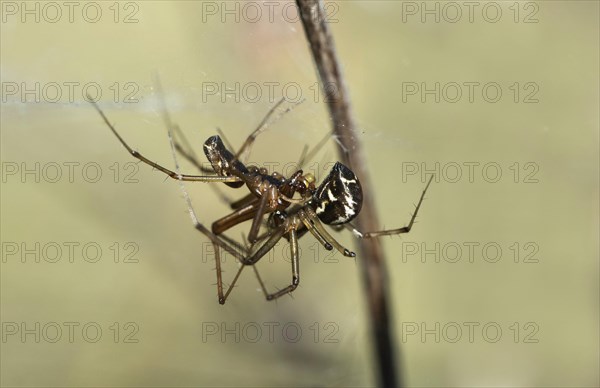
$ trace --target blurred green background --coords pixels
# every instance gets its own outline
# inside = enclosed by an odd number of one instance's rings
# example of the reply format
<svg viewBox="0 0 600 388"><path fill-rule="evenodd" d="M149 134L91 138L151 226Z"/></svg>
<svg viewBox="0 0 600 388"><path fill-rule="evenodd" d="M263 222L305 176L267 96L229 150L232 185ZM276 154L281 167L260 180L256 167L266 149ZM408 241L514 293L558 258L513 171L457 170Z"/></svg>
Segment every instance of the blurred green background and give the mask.
<svg viewBox="0 0 600 388"><path fill-rule="evenodd" d="M134 163L82 96L101 90L100 105L131 145L158 163L174 166L152 79L159 74L169 111L201 155L201 143L219 127L237 147L282 94L294 100L298 89L306 101L277 122L257 140L250 160L281 170L298 159L304 145L316 145L330 126L305 38L292 3L169 1L75 3L71 23L68 8L44 3L1 2L2 151L1 382L2 386L373 386L376 381L359 265L352 260L323 251L309 235L301 240L301 285L292 296L267 304L250 269L245 271L226 305L217 305L213 254L206 238L193 230L178 184L146 166ZM599 5L592 1L515 2L475 2L472 11L461 2L328 1L327 11L353 102L373 181L364 194L375 196L383 229L406 225L426 180L422 170L439 168L412 233L384 240L396 339L409 386L599 386L598 361L598 127ZM207 225L228 212L208 184L187 184L199 219ZM286 244L257 265L271 290L287 285L291 276ZM337 157L333 140L310 162L309 169L321 180ZM336 234L345 245L355 246L350 232ZM225 188L220 191L234 199L245 192ZM236 265L228 256L226 277L233 276ZM184 171L194 173L192 165L182 162ZM238 239L246 224L230 235Z"/></svg>

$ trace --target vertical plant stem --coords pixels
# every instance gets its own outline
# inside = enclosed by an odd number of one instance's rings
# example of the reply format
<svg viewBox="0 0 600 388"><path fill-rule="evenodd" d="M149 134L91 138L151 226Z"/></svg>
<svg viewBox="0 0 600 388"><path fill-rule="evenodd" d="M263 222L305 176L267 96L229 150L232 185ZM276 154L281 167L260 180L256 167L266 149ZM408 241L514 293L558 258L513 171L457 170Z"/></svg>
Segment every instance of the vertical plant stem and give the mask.
<svg viewBox="0 0 600 388"><path fill-rule="evenodd" d="M360 180L364 191L362 210L356 222L358 229L362 231L378 230L379 226L371 188L370 176L365 161L360 141L356 135L356 128L348 92L345 85L324 10L322 0L296 0L303 25L320 78L322 90L329 93L325 96L332 121L334 132L337 138L342 162L351 167ZM370 322L375 346L379 383L383 387L401 387L402 374L395 357L393 330L390 324L391 312L388 301L387 280L383 250L377 238L360 239L358 252L364 286L364 292L370 316Z"/></svg>

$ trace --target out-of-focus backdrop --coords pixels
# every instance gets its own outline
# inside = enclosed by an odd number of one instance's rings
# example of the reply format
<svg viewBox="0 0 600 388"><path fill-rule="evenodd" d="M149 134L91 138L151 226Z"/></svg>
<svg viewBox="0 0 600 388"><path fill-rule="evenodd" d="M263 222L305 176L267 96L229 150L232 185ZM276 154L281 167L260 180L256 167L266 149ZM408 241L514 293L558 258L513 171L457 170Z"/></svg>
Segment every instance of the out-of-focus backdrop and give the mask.
<svg viewBox="0 0 600 388"><path fill-rule="evenodd" d="M245 270L225 306L217 304L213 252L208 240L193 229L178 184L130 157L84 98L89 92L132 147L165 166L174 167L154 78L160 78L168 111L203 160L202 142L219 128L236 148L280 97L305 101L259 136L249 161L290 175L305 145L315 146L331 127L304 35L293 2L136 1L51 3L2 1L1 6L2 150L1 384L9 386L374 386L374 361L358 262L323 250L310 235L301 239L301 285L295 293L276 302L265 302L251 269ZM590 1L512 2L455 2L327 1L328 16L350 92L373 181L364 194L375 197L383 229L405 226L429 174L437 174L410 235L384 239L396 342L409 386L598 386L598 100L599 5ZM235 199L246 193L219 185L186 184L200 220L208 225L229 211L219 194ZM257 266L271 291L288 284L291 277L287 244L282 243ZM337 157L333 139L304 167L322 180ZM344 245L355 247L354 236L347 231L335 234ZM229 255L225 260L227 280L234 275L237 265ZM229 234L238 240L250 227L246 224ZM181 162L184 172L195 173L192 164Z"/></svg>

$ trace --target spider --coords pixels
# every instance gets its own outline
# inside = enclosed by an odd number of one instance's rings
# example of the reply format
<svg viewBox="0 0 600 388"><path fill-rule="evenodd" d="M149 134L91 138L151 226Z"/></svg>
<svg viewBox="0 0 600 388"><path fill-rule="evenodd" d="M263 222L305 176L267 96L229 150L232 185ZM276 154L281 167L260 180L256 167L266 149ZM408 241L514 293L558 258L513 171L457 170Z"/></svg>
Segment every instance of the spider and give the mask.
<svg viewBox="0 0 600 388"><path fill-rule="evenodd" d="M196 229L210 239L215 249L218 302L224 305L244 267L252 265L266 300L274 300L295 290L300 283L298 239L308 232L328 250L336 249L346 257L355 257L355 253L341 245L326 229L323 224L339 228L343 226L351 228L357 237L366 238L407 233L411 230L433 176L428 181L421 195L408 225L402 228L364 233L358 231L348 224L361 212L363 194L360 182L351 169L339 162L335 163L328 175L317 188L314 176L299 169L288 178L277 172L269 174L265 168L247 165L242 160L242 154L247 156L256 138L266 127L269 119L285 99L282 99L270 109L268 113L235 154L228 149L219 135L210 136L203 145L204 152L213 169L209 169L201 165L177 126L172 125L165 109L165 116L171 149L175 162L175 171L168 169L148 159L128 145L95 102L91 102L106 124L119 141L132 156L180 182L192 221ZM232 188L239 188L245 185L250 192L239 200L230 203L231 213L213 222L210 231L199 221L184 186L183 181L212 182L223 183ZM273 248L283 237L288 240L291 253L292 279L288 286L273 293L268 292L255 266L258 261ZM219 247L234 256L241 264L229 287L224 293ZM247 239L251 245L250 249L243 249L234 241L223 234L226 230L252 219ZM176 153L180 154L203 172L213 175L192 175L180 173ZM266 232L259 236L266 215ZM182 138L183 144L174 138L174 132Z"/></svg>

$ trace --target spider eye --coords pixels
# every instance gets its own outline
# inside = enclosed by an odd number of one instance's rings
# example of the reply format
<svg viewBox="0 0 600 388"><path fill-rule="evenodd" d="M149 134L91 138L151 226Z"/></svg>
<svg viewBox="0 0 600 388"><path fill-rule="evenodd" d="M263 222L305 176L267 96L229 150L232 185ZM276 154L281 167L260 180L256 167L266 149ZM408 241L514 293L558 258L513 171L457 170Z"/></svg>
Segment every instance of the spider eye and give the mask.
<svg viewBox="0 0 600 388"><path fill-rule="evenodd" d="M355 175L349 168L338 162L337 162L332 169L329 174L318 188L313 196L314 200L312 206L321 221L326 224L333 225L337 225L347 223L356 217L360 211L362 206L362 191L360 183Z"/></svg>

